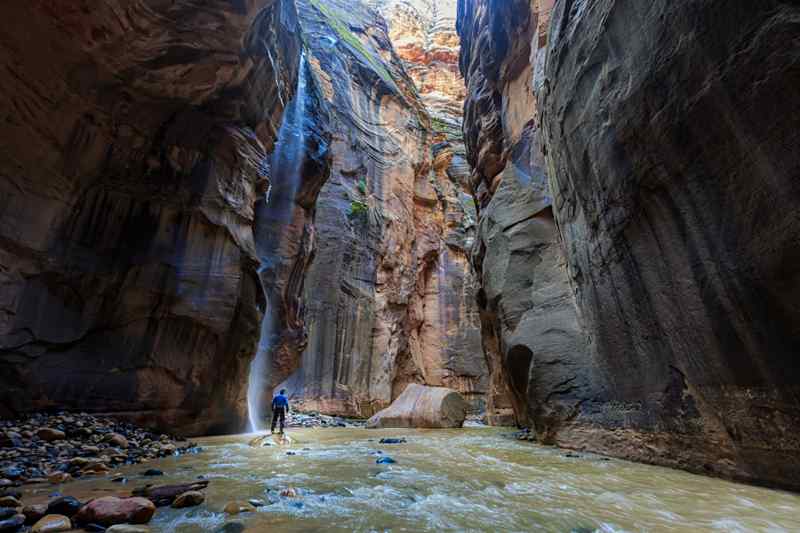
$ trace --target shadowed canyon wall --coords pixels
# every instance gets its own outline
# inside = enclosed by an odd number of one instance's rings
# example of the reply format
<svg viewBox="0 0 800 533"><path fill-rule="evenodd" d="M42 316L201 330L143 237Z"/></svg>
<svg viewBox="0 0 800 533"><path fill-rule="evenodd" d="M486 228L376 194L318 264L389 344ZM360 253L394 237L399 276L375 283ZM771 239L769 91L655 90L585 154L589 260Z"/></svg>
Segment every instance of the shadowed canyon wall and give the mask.
<svg viewBox="0 0 800 533"><path fill-rule="evenodd" d="M334 414L368 416L389 404L410 382L449 386L463 392L477 410L482 407L486 376L474 299L475 287L467 257L474 231L472 200L462 189L466 170L460 138L459 94L464 92L455 64L458 49L446 49L457 41L451 21L448 37L430 38L420 55L401 46L399 56L393 47L395 37L425 31L444 34L431 20L424 28L407 26L407 6L375 5L388 15L396 15L399 21L389 29L379 12L359 3L330 0L311 0L298 3L310 64L330 112L325 128L331 128L330 173L316 204L316 251L305 276L303 301L308 338L304 352L282 368L273 367L272 384L284 383L299 408ZM434 61L428 72L446 72L426 85L407 72L423 73L424 69L414 61ZM438 105L426 107L426 96Z"/></svg>
<svg viewBox="0 0 800 533"><path fill-rule="evenodd" d="M482 271L484 313L496 335L496 349L513 393L516 417L531 424L540 439L562 445L761 483L798 488L800 461L798 383L798 278L794 264L800 226L796 217L800 104L795 89L800 81L800 9L794 3L705 0L700 2L558 1L552 7L543 2L460 0L461 67L468 85L465 130L475 189L481 205L476 263ZM491 249L528 246L539 253L524 260L532 277L530 290L557 295L563 306L546 306L524 332L537 341L558 330L559 362L541 361L541 352L555 347L517 341L510 328L537 309L514 313L512 286L496 281L506 269L486 265ZM531 220L550 230L517 237L513 219L498 222L491 204L509 207L523 202L524 195L503 193L521 185L533 200L528 204ZM539 416L542 381L561 383L559 398L572 404L571 411L542 425ZM545 240L553 243L554 268L543 283L534 274L547 265ZM519 159L534 162L535 172L508 167ZM533 141L519 148L527 127ZM574 300L577 315L564 318ZM508 265L522 258L512 252Z"/></svg>
<svg viewBox="0 0 800 533"><path fill-rule="evenodd" d="M2 147L0 161L0 416L14 416L25 410L64 408L113 413L189 435L243 429L247 372L257 342L263 302L253 232L256 198L269 187L269 167L263 163L271 150L285 102L292 98L300 49L294 4L287 1L222 2L126 0L86 2L7 2L2 7L0 102Z"/></svg>

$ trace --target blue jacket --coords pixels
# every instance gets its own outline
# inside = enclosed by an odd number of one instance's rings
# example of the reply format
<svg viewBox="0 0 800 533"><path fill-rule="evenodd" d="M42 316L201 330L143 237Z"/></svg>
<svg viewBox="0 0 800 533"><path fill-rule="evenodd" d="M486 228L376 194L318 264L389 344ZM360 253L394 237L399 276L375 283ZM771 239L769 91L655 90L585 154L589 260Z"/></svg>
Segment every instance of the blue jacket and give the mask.
<svg viewBox="0 0 800 533"><path fill-rule="evenodd" d="M285 395L280 394L275 396L272 402L272 408L273 410L277 408L288 409L289 404L288 399Z"/></svg>

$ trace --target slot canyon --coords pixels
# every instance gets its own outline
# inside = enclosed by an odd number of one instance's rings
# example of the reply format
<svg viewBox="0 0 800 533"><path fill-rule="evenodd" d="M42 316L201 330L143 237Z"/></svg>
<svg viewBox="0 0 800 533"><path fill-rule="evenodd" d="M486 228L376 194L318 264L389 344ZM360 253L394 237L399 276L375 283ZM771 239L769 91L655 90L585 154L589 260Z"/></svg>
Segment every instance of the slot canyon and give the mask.
<svg viewBox="0 0 800 533"><path fill-rule="evenodd" d="M29 0L0 5L0 374L0 531L555 531L800 531L800 214L800 116L800 5L790 0L185 0Z"/></svg>

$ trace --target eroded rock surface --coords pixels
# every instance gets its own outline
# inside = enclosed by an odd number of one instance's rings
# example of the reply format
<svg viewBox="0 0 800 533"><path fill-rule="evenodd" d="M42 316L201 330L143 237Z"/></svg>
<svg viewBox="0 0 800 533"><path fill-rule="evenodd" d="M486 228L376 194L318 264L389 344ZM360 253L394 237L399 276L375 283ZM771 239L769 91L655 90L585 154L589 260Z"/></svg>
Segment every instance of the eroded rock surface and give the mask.
<svg viewBox="0 0 800 533"><path fill-rule="evenodd" d="M475 190L481 206L476 266L482 269L484 341L491 360L500 362L518 421L529 422L540 440L646 461L774 485L798 488L800 406L797 401L797 276L790 267L800 228L796 215L798 110L798 7L786 2L678 2L647 4L606 0L596 2L460 0L461 67L469 84L464 125Z"/></svg>
<svg viewBox="0 0 800 533"><path fill-rule="evenodd" d="M293 2L276 0L241 3L177 1L120 0L102 3L9 2L2 5L0 101L2 147L0 159L0 414L6 416L56 406L126 416L186 434L239 430L244 426L247 369L257 341L263 299L256 272L257 259L253 235L255 198L268 187L268 168L262 163L272 147L284 104L292 95L300 45Z"/></svg>
<svg viewBox="0 0 800 533"><path fill-rule="evenodd" d="M478 321L474 300L475 287L465 251L470 248L474 230L471 198L463 192L465 168L462 146L459 153L458 116L437 129L406 70L413 58L396 54L386 24L378 13L356 3L328 0L299 2L301 21L310 46L309 61L331 114L324 127L331 129L330 176L316 201L316 252L305 278L303 299L309 341L301 359L294 362L295 371L284 384L300 409L340 415L367 416L388 405L411 383L450 386L466 394L479 410L485 388L486 367L480 350ZM450 83L447 90L458 91L456 83ZM450 105L442 113L458 108Z"/></svg>

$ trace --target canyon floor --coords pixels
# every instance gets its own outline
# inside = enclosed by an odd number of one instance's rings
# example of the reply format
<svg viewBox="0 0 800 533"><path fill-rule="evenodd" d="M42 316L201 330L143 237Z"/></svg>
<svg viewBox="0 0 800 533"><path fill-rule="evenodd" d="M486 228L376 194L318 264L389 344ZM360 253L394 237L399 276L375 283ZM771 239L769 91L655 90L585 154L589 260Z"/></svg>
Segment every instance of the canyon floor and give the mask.
<svg viewBox="0 0 800 533"><path fill-rule="evenodd" d="M659 531L797 531L800 527L800 495L739 484L678 471L521 442L507 429L486 427L451 430L372 430L360 428L299 428L290 430L291 444L286 446L251 447L252 434L198 439L201 453L155 460L147 464L164 472L157 484L180 484L208 480L203 504L181 509L160 506L148 525L149 531L170 532L221 531L510 531L586 532ZM112 476L78 479L60 489L82 501L109 495L125 496L155 479L143 476L141 464L120 467L127 483L112 482ZM27 486L22 497L26 504L46 503L55 489L51 486ZM231 502L251 502L258 506L234 515L224 510ZM379 443L384 438L406 439L399 444ZM395 463L378 464L381 457L391 457Z"/></svg>

